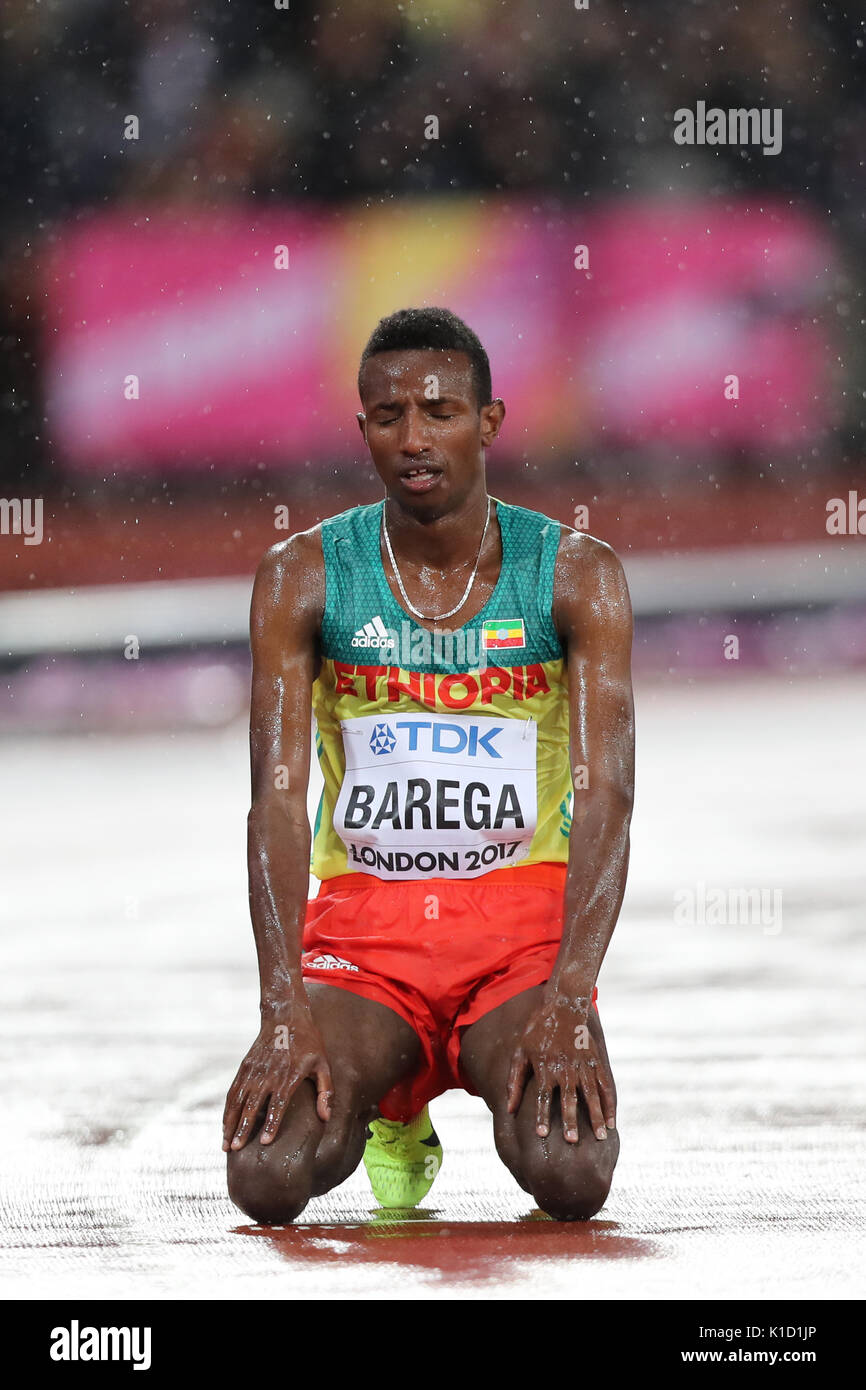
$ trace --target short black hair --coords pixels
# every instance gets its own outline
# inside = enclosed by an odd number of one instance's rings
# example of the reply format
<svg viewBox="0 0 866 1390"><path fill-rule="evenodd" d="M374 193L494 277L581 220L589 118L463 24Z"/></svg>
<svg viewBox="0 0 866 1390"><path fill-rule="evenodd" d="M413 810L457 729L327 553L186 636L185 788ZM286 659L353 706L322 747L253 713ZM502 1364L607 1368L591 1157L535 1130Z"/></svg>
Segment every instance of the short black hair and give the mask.
<svg viewBox="0 0 866 1390"><path fill-rule="evenodd" d="M358 376L359 395L363 367L369 358L379 353L403 350L450 350L464 352L470 359L474 387L479 408L492 402L492 383L488 356L478 337L471 328L449 309L441 307L402 308L380 320L370 337L362 353Z"/></svg>

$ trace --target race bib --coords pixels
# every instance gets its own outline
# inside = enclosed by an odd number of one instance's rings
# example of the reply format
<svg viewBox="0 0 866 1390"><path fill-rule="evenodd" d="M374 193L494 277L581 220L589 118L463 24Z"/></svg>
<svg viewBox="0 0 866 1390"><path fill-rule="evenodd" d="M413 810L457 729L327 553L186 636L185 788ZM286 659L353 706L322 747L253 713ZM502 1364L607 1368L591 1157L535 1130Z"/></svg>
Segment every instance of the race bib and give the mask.
<svg viewBox="0 0 866 1390"><path fill-rule="evenodd" d="M520 861L527 856L537 823L536 775L537 727L534 720L433 713L395 714L385 718L375 715L342 721L345 773L334 812L334 829L347 848L347 872L365 872L384 879L467 878Z"/></svg>

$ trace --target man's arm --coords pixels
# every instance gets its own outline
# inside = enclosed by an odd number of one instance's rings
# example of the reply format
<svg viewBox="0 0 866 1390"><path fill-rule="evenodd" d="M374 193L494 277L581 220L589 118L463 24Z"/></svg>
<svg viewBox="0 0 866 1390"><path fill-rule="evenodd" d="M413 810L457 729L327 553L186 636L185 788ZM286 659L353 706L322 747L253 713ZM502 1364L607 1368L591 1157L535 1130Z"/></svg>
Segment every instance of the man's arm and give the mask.
<svg viewBox="0 0 866 1390"><path fill-rule="evenodd" d="M261 1105L270 1097L270 1105L260 1138L264 1144L274 1140L290 1097L306 1077L316 1075L319 1118L328 1120L331 1080L322 1044L312 1018L301 974L301 943L308 892L311 835L306 807L310 762L311 690L318 666L317 644L324 604L324 565L318 532L301 533L271 548L260 562L254 586L250 620L253 667L250 725L252 800L248 821L249 902L258 957L261 991L261 1031L239 1070L226 1101L223 1148L243 1148Z"/></svg>
<svg viewBox="0 0 866 1390"><path fill-rule="evenodd" d="M629 834L634 792L634 713L631 674L633 623L629 596L622 565L610 547L592 537L571 532L562 537L553 611L567 648L571 768L574 787L562 946L547 990L550 998L561 995L587 1012L595 983L614 929L624 895L629 857Z"/></svg>
<svg viewBox="0 0 866 1390"><path fill-rule="evenodd" d="M630 668L633 627L631 606L622 566L608 545L584 534L568 531L561 538L555 573L553 617L567 650L571 766L574 789L561 947L540 1004L514 1057L509 1083L509 1108L516 1111L530 1069L539 1076L538 1134L548 1134L552 1093L559 1088L565 1138L577 1141L577 1092L583 1093L595 1133L600 1139L615 1123L612 1077L588 1038L586 1024L594 986L621 907L627 874L634 776L634 715Z"/></svg>

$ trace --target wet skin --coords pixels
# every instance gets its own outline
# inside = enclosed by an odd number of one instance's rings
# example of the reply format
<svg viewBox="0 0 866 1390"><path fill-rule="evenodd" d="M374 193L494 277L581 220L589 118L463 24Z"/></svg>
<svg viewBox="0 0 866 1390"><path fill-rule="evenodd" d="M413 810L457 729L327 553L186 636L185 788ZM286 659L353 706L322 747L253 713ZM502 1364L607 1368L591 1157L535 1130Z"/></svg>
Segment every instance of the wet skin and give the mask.
<svg viewBox="0 0 866 1390"><path fill-rule="evenodd" d="M311 837L306 805L310 763L311 688L321 665L318 646L326 586L319 526L270 548L257 571L251 614L253 673L251 716L252 805L248 821L250 901L261 978L261 1028L227 1096L223 1125L230 1195L240 1208L263 1225L294 1220L309 1199L341 1183L361 1160L365 1127L380 1097L417 1064L421 1045L409 1024L391 1010L335 985L302 981L300 960ZM589 769L588 788L575 790L562 944L549 981L495 1008L463 1032L460 1064L493 1113L496 1148L514 1176L544 1210L562 1219L587 1219L606 1199L619 1148L614 1082L591 993L621 906L627 872L633 787L634 728L630 670L632 613L621 565L608 545L563 526L555 568L553 620L567 652L571 765ZM427 614L447 611L459 601L478 556L478 572L467 599L446 625L460 627L482 610L497 582L503 554L495 503L480 556L478 549L488 505L484 459L505 418L501 400L479 408L466 355L432 350L379 354L364 366L359 424L386 492L386 518L400 573L411 602ZM382 565L398 604L403 602L383 543ZM431 473L413 488L405 474L420 467ZM276 788L278 766L288 767L288 787ZM439 395L427 396L434 376Z"/></svg>

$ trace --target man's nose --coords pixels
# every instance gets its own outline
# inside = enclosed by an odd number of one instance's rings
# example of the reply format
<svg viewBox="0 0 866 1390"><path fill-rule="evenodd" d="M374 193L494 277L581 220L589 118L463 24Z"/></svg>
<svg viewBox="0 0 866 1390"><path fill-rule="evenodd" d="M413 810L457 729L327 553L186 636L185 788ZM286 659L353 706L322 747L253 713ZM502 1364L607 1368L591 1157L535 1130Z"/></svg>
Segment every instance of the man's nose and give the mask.
<svg viewBox="0 0 866 1390"><path fill-rule="evenodd" d="M407 411L402 420L399 441L400 450L403 454L414 457L424 451L428 446L425 421L420 412L412 411Z"/></svg>

